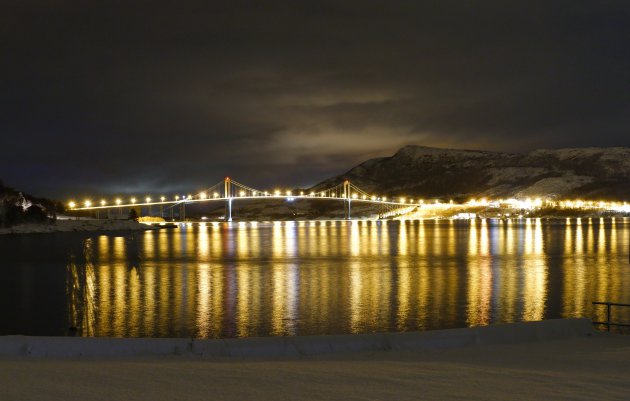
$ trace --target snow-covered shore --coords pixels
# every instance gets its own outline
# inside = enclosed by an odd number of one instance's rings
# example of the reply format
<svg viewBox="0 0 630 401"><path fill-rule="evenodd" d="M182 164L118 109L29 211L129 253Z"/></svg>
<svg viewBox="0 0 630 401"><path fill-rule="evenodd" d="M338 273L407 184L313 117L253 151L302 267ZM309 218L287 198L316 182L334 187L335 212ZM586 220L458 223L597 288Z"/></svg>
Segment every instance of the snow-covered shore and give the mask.
<svg viewBox="0 0 630 401"><path fill-rule="evenodd" d="M200 357L186 351L164 355L121 357L0 357L0 382L4 384L1 398L8 400L148 400L395 400L626 400L630 387L627 371L630 366L630 337L591 332L580 335L580 324L570 323L567 330L556 323L546 326L509 325L508 329L488 330L485 334L486 343L464 344L444 348L439 346L417 346L423 342L407 342L407 348L393 348L386 351L367 350L318 354L289 359L283 356L233 357ZM433 338L453 338L453 331L432 334ZM256 348L254 338L234 341ZM538 334L528 340L518 333ZM472 334L479 329L469 329Z"/></svg>
<svg viewBox="0 0 630 401"><path fill-rule="evenodd" d="M22 224L6 228L0 228L0 235L5 234L21 234L42 233L65 232L83 232L106 231L139 231L151 229L156 229L156 227L152 227L148 225L128 220L107 220L58 220L48 223L32 223Z"/></svg>

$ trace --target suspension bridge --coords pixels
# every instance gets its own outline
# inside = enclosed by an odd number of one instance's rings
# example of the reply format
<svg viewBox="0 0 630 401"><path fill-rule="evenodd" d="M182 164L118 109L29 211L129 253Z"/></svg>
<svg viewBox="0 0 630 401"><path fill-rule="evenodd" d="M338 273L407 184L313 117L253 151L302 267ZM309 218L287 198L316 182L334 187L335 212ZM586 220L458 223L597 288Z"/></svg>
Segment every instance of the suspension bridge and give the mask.
<svg viewBox="0 0 630 401"><path fill-rule="evenodd" d="M180 219L185 220L185 209L186 205L210 202L225 202L225 221L232 221L232 211L233 203L238 201L274 199L292 202L302 200L339 201L343 206L345 219L352 219L352 204L359 203L378 205L378 218L384 218L404 214L424 205L423 201L401 197L388 199L387 197L370 194L346 180L339 184L323 190L309 192L301 191L295 193L291 190L283 191L279 190L269 191L259 190L240 183L228 177L218 183L195 194L183 195L176 195L168 200L164 195L156 198L148 196L143 199L133 197L126 199L118 198L113 201L101 200L97 202L88 199L81 203L70 201L68 205L70 211L80 212L85 211L105 211L131 209L141 210L145 208L151 216L152 206L159 206L160 217L164 217L164 211L171 211L179 206Z"/></svg>

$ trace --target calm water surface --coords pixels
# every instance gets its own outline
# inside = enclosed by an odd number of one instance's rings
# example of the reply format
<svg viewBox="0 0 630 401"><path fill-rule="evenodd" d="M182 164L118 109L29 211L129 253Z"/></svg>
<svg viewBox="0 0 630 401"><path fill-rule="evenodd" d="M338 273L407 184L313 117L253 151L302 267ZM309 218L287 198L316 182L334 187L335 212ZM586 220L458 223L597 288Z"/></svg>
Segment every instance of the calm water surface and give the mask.
<svg viewBox="0 0 630 401"><path fill-rule="evenodd" d="M594 299L630 303L630 267L628 256L630 220L618 219L433 221L328 221L213 224L122 235L49 234L0 237L0 334L111 336L122 337L225 337L272 336L425 330L577 316L592 317L599 313L590 305ZM630 311L614 311L614 318L630 320Z"/></svg>

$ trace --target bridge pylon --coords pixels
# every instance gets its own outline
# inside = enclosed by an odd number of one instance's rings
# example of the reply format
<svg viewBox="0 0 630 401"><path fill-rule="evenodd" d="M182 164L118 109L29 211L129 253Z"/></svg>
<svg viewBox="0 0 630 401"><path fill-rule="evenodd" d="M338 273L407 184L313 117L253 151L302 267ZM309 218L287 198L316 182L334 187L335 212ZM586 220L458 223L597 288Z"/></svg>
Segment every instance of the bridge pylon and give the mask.
<svg viewBox="0 0 630 401"><path fill-rule="evenodd" d="M232 206L231 185L231 181L230 177L226 177L224 180L224 195L226 199L225 217L225 221L231 222L232 220Z"/></svg>
<svg viewBox="0 0 630 401"><path fill-rule="evenodd" d="M345 180L343 184L343 190L345 218L348 220L352 219L351 218L351 185L349 180Z"/></svg>

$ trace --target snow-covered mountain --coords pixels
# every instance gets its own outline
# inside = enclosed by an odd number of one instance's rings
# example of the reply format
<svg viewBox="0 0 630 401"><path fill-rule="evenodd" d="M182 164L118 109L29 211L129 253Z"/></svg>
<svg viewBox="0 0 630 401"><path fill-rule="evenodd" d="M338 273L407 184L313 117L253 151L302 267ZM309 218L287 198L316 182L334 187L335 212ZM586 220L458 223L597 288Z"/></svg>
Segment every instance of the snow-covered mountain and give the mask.
<svg viewBox="0 0 630 401"><path fill-rule="evenodd" d="M348 179L355 185L372 193L387 195L399 195L462 200L473 197L517 198L536 197L630 200L630 148L621 147L607 148L586 148L542 149L524 153L514 153L468 150L445 149L419 146L406 146L390 157L371 159L353 168L341 175L327 180L315 186L313 190L323 189Z"/></svg>

